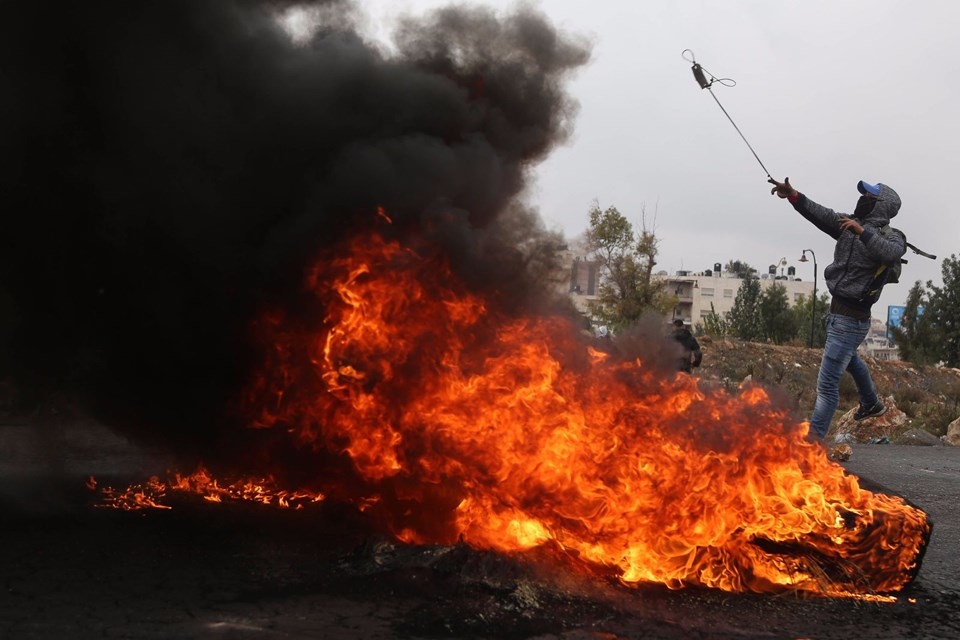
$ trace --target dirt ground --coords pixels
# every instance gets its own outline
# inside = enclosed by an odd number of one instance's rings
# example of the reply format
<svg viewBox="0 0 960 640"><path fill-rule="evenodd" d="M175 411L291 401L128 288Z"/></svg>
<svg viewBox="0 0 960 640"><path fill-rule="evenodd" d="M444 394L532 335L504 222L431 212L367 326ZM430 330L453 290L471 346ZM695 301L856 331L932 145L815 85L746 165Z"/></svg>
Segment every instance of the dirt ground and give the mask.
<svg viewBox="0 0 960 640"><path fill-rule="evenodd" d="M696 373L705 384L720 386L734 392L747 380L765 387L791 408L797 421L809 418L816 398L816 386L822 350L795 346L766 344L729 339L722 340L700 337L703 350L703 363ZM880 361L871 358L867 360L878 394L884 398L892 398L894 403L908 418L901 430L923 429L937 437L944 435L948 424L960 417L960 369L919 366L904 361ZM838 417L859 403L851 376L846 375L841 379Z"/></svg>
<svg viewBox="0 0 960 640"><path fill-rule="evenodd" d="M764 596L700 590L671 591L657 586L625 588L610 576L591 574L550 548L515 556L473 550L468 547L408 547L377 535L359 512L329 503L300 511L283 511L247 505L213 505L188 499L167 511L127 512L97 508L83 484L88 471L119 483L132 470L160 462L95 428L64 430L52 436L72 455L47 465L28 425L0 427L0 567L0 637L15 639L68 638L522 638L526 639L707 638L954 638L960 636L960 534L960 515L953 505L960 486L960 448L857 445L847 470L891 488L927 510L936 525L918 579L892 604L794 595Z"/></svg>

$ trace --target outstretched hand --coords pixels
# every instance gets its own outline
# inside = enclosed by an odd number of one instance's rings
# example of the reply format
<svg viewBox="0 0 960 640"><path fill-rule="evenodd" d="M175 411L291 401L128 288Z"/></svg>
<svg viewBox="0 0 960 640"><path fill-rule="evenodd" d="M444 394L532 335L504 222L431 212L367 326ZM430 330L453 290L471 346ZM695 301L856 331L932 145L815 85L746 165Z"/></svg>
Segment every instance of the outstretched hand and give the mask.
<svg viewBox="0 0 960 640"><path fill-rule="evenodd" d="M793 188L789 181L789 177L786 177L783 183L777 181L772 178L768 178L768 182L775 185L771 190L771 194L777 196L782 199L795 197L798 193L796 189Z"/></svg>

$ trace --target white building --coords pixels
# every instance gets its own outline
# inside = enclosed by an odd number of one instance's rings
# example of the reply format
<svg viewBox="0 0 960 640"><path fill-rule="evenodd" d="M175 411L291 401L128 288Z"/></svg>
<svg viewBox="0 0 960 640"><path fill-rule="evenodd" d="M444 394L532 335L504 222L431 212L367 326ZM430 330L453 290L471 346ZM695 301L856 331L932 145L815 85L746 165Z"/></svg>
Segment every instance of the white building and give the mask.
<svg viewBox="0 0 960 640"><path fill-rule="evenodd" d="M681 319L692 328L710 314L712 309L722 317L732 310L735 299L744 281L736 275L722 270L721 265L717 263L714 270L695 272L681 271L672 276L663 270L654 276L662 282L668 293L674 295L677 301L669 320ZM596 298L600 281L599 264L581 257L571 256L569 293L576 307L584 314L588 314L588 303ZM814 283L796 277L794 268L782 263L779 267L771 265L767 273L758 276L762 291L776 283L785 287L789 305L794 306L801 297L809 298L814 292ZM887 340L885 322L873 317L870 333L858 350L862 356L875 358L879 360L897 360L899 356L898 349ZM818 287L817 295L824 293L826 289Z"/></svg>
<svg viewBox="0 0 960 640"><path fill-rule="evenodd" d="M709 270L702 272L693 272L681 271L671 277L662 271L656 276L663 281L668 293L676 296L677 301L670 320L680 319L692 326L700 322L714 310L722 318L732 310L737 294L744 281L736 275L722 270L719 264L715 264L716 270ZM812 281L805 281L795 276L794 267L774 269L772 266L770 272L760 275L759 280L762 291L777 283L785 288L789 306L794 306L802 296L808 298L813 294L814 285Z"/></svg>
<svg viewBox="0 0 960 640"><path fill-rule="evenodd" d="M874 358L878 360L890 361L899 360L899 349L887 339L887 328L886 323L876 318L871 318L871 328L863 343L859 347L858 351L861 356Z"/></svg>
<svg viewBox="0 0 960 640"><path fill-rule="evenodd" d="M713 270L698 272L681 271L671 277L663 270L654 276L663 283L667 293L676 296L677 302L668 320L681 319L691 327L710 314L711 308L722 317L731 310L740 287L744 281L734 274L722 270L718 262ZM596 298L600 280L599 264L581 257L576 257L571 260L569 292L579 311L586 313L588 302ZM786 289L789 305L793 306L801 296L809 297L813 292L813 282L801 280L795 276L795 269L784 264L779 267L770 266L768 273L758 276L762 291L775 283L782 285Z"/></svg>

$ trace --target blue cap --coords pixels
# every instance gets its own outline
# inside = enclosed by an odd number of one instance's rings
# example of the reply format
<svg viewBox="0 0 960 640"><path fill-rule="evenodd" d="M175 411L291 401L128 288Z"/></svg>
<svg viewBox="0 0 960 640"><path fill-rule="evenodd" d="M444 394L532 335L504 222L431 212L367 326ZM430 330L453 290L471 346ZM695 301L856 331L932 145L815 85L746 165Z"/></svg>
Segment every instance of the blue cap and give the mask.
<svg viewBox="0 0 960 640"><path fill-rule="evenodd" d="M864 195L871 195L875 197L878 197L880 193L879 185L874 185L861 180L858 183L857 188L860 193Z"/></svg>

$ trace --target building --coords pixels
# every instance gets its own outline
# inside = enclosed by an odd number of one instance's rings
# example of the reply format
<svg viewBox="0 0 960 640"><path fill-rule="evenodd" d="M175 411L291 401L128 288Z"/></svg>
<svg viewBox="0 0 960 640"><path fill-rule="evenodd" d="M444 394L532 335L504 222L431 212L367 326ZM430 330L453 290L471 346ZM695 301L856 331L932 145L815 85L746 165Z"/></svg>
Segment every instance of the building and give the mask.
<svg viewBox="0 0 960 640"><path fill-rule="evenodd" d="M735 299L744 280L735 274L724 271L717 262L712 269L701 272L678 271L673 277L663 270L655 275L663 284L667 291L676 297L677 301L669 320L681 319L692 328L710 314L712 310L722 317L732 310ZM570 254L570 268L569 293L577 309L584 314L588 314L588 303L596 299L600 282L599 263L582 257L575 257ZM780 266L771 265L767 273L758 276L762 291L776 283L782 285L786 289L789 305L793 306L801 297L808 298L814 293L814 283L796 277L794 267L787 267L784 260ZM899 360L898 348L887 339L887 324L873 317L871 328L865 340L859 348L860 355L881 360ZM818 293L823 293L826 289L818 289Z"/></svg>
<svg viewBox="0 0 960 640"><path fill-rule="evenodd" d="M689 325L694 326L713 311L722 317L732 310L738 292L744 280L735 274L723 271L720 263L715 263L714 269L698 272L678 271L673 277L664 272L657 274L669 292L677 297L677 302L670 320L680 319ZM788 267L784 265L778 268L772 265L767 273L758 276L762 292L774 284L782 285L786 290L788 302L792 307L801 297L809 298L813 293L814 286L812 281L805 281L795 276L795 267Z"/></svg>
<svg viewBox="0 0 960 640"><path fill-rule="evenodd" d="M899 351L898 347L889 341L887 335L887 325L882 320L875 318L871 318L871 327L866 338L857 350L861 357L870 357L879 360L888 361L899 360Z"/></svg>
<svg viewBox="0 0 960 640"><path fill-rule="evenodd" d="M700 272L679 271L671 277L664 270L653 276L662 282L668 293L677 297L677 303L669 320L681 319L692 327L714 310L722 317L731 310L743 280L736 275L722 270L718 262L713 269ZM580 257L574 257L571 253L569 291L575 305L582 313L587 313L589 301L596 299L600 282L599 263ZM787 267L784 260L779 267L771 266L767 273L759 276L762 291L776 282L787 290L788 302L792 307L801 296L809 297L813 292L813 283L795 277L795 267Z"/></svg>
<svg viewBox="0 0 960 640"><path fill-rule="evenodd" d="M587 260L581 257L575 257L572 261L571 269L570 288L570 293L594 298L597 294L597 289L599 285L599 262Z"/></svg>

